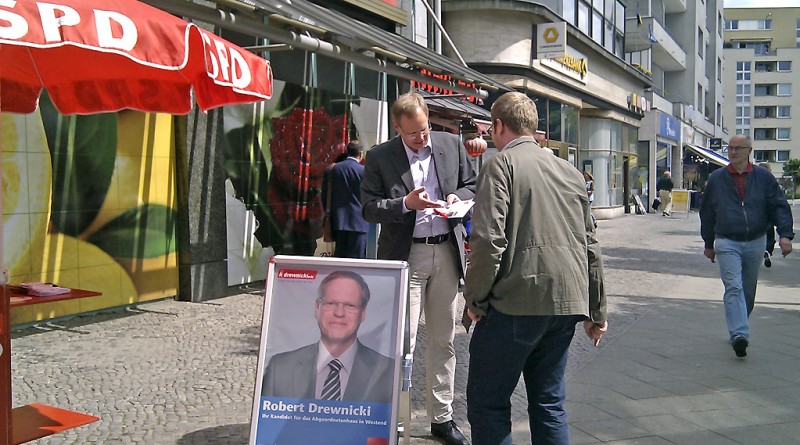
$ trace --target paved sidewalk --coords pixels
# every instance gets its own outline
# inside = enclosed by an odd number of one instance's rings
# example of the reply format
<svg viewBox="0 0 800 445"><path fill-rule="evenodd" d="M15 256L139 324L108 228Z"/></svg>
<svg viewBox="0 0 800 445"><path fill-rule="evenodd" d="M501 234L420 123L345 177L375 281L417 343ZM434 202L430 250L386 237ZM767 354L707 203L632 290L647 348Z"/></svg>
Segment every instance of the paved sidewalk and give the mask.
<svg viewBox="0 0 800 445"><path fill-rule="evenodd" d="M576 336L568 366L568 405L573 443L648 444L770 444L799 443L800 425L795 407L800 400L800 334L796 328L800 317L800 251L785 259L775 258L772 269L762 269L756 308L752 317L752 342L745 360L736 359L727 341L717 267L702 256L697 214L687 216L634 215L600 222L599 235L604 248L611 326L599 349L591 347L581 332ZM14 406L38 402L98 415L102 421L38 441L42 444L245 444L248 439L264 288L251 287L238 294L204 303L156 302L122 312L82 317L13 332L12 346ZM414 369L412 444L437 444L429 435L422 394L424 366L418 361ZM468 435L465 399L469 335L461 329L455 339L458 358L455 418ZM521 384L513 398L514 444L529 444L524 389ZM800 208L795 207L795 221L799 221Z"/></svg>

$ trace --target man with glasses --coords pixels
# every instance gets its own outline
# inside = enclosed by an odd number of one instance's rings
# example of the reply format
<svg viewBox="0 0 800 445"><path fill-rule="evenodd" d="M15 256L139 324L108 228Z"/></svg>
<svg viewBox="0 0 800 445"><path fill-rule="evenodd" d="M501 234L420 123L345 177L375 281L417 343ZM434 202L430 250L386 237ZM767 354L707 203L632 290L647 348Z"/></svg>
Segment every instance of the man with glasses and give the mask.
<svg viewBox="0 0 800 445"><path fill-rule="evenodd" d="M457 201L471 199L474 194L475 174L464 147L457 135L430 130L427 105L421 95L413 92L401 95L391 107L394 128L398 136L372 149L367 155L361 190L362 206L365 219L381 225L377 256L381 259L408 261L410 268L410 350L414 351L420 315L425 312L427 340L426 366L426 396L432 434L450 445L469 445L467 440L452 420L456 361L454 343L458 286L465 269L464 237L466 232L461 220L446 219L432 210Z"/></svg>
<svg viewBox="0 0 800 445"><path fill-rule="evenodd" d="M751 163L752 144L749 136L738 134L730 139L728 147L729 165L712 173L707 181L700 210L701 234L705 244L704 255L714 263L718 260L721 278L725 288L723 299L730 343L737 357L745 357L750 340L748 319L754 307L757 282L765 244L766 231L774 224L778 233L781 252L784 257L792 251L793 225L791 209L775 178L769 170Z"/></svg>
<svg viewBox="0 0 800 445"><path fill-rule="evenodd" d="M277 354L271 358L265 370L262 387L262 396L313 399L364 401L368 402L391 403L393 392L393 364L391 359L364 345L357 338L358 329L366 317L366 308L370 298L370 288L359 274L349 271L335 271L322 280L313 311L320 330L320 341L293 351Z"/></svg>

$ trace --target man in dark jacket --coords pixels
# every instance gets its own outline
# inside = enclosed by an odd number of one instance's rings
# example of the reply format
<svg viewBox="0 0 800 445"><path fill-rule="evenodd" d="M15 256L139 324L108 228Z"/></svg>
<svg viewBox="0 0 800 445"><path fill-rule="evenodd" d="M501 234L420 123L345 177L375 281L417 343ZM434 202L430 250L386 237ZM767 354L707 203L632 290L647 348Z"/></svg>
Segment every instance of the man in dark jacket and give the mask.
<svg viewBox="0 0 800 445"><path fill-rule="evenodd" d="M667 170L657 182L657 186L656 186L659 198L661 202L662 216L670 216L672 205L672 191L674 187L674 183L671 177L671 173Z"/></svg>
<svg viewBox="0 0 800 445"><path fill-rule="evenodd" d="M721 277L725 290L723 298L730 341L737 357L745 357L750 338L748 319L753 309L760 265L762 261L767 229L774 223L778 233L781 252L784 257L792 251L793 225L791 210L774 176L765 168L753 165L749 160L752 147L750 137L739 134L730 139L728 149L730 164L712 173L706 185L700 210L701 234L705 244L704 255L714 262L718 258Z"/></svg>
<svg viewBox="0 0 800 445"><path fill-rule="evenodd" d="M335 245L334 257L347 258L366 258L367 233L370 225L362 216L360 197L360 189L364 174L364 166L360 164L364 153L363 144L355 140L347 145L347 158L333 165L326 173L322 187L323 206L328 206L328 194L330 194L329 208L324 209L330 213ZM328 189L329 182L331 190Z"/></svg>

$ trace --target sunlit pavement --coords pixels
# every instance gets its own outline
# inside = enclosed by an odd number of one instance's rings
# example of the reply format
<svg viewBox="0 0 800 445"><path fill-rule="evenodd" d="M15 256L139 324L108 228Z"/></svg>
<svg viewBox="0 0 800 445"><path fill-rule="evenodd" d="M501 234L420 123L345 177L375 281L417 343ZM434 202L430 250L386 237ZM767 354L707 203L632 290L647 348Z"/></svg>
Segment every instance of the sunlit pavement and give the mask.
<svg viewBox="0 0 800 445"><path fill-rule="evenodd" d="M704 257L697 213L674 213L670 219L656 215L633 215L599 222L598 234L603 246L611 329L598 348L593 348L579 330L574 341L567 372L568 408L573 444L710 444L797 443L800 427L796 407L800 399L800 285L800 249L788 258L774 257L772 269L762 268L755 310L751 318L752 340L746 359L737 359L727 341L718 268ZM234 295L203 303L163 301L120 312L75 318L14 331L12 345L14 406L37 402L97 415L101 421L41 440L40 444L245 444L248 440L264 289L255 285ZM411 444L438 444L430 435L422 393L424 382L424 339L420 339L413 379ZM467 436L465 385L467 373L469 335L459 326L456 342L458 361L454 418ZM520 384L513 398L514 444L529 444L524 389ZM800 207L794 206L796 232Z"/></svg>

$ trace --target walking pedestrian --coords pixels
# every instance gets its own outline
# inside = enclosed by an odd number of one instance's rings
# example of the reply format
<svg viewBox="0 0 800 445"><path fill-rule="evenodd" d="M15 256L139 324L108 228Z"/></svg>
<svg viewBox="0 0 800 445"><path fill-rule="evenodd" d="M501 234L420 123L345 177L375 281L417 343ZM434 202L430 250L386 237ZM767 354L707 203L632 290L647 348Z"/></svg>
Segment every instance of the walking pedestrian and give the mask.
<svg viewBox="0 0 800 445"><path fill-rule="evenodd" d="M426 374L426 398L433 436L443 439L446 445L470 445L454 421L452 405L454 394L456 360L454 344L458 286L465 269L464 239L466 232L461 220L444 218L432 209L474 197L475 174L464 147L457 136L446 132L431 131L427 106L422 96L414 92L401 95L391 107L394 128L399 136L372 149L367 157L361 191L363 211L366 220L382 224L377 253L378 259L407 260L410 268L409 301L411 351L414 351L420 316L425 312L427 333Z"/></svg>
<svg viewBox="0 0 800 445"><path fill-rule="evenodd" d="M663 175L657 182L657 191L661 202L662 216L670 217L672 206L672 192L674 185L669 169L663 173Z"/></svg>
<svg viewBox="0 0 800 445"><path fill-rule="evenodd" d="M758 276L765 246L767 229L774 224L780 237L779 246L784 257L792 252L793 224L791 209L774 176L764 168L752 164L749 159L752 149L751 139L747 135L738 134L730 139L728 147L729 165L712 173L707 182L700 210L701 234L705 244L704 255L714 262L718 260L721 278L725 288L723 299L730 342L737 357L746 357L750 340L749 317L754 307Z"/></svg>
<svg viewBox="0 0 800 445"><path fill-rule="evenodd" d="M474 445L511 445L511 397L522 374L527 389L528 413L532 444L568 445L569 441L567 418L564 407L567 355L577 322L584 321L584 330L597 346L607 327L602 261L590 214L590 205L581 173L570 164L537 144L534 137L538 118L536 106L525 94L515 92L502 95L492 106L492 140L501 151L484 164L478 177L474 210L471 222L471 251L464 289L468 316L477 323L471 339L467 394L468 414Z"/></svg>

